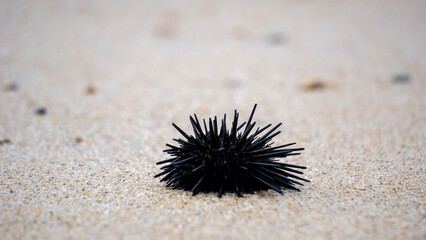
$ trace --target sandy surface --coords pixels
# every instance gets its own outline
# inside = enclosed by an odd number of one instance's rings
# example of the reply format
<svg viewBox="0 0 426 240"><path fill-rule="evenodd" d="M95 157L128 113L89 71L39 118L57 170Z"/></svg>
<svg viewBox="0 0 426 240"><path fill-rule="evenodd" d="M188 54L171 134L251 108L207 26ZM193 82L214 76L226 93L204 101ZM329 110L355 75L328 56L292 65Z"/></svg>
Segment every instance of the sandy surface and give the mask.
<svg viewBox="0 0 426 240"><path fill-rule="evenodd" d="M156 5L136 1L120 4L116 1L11 1L0 1L0 141L0 234L2 239L116 238L163 239L343 239L426 239L425 179L426 93L426 5L424 1L331 1L327 3L316 1L217 2L164 2ZM236 107L246 119L254 103L258 103L256 122L261 125L283 122L282 133L275 141L282 144L294 141L306 148L302 155L288 158L286 162L308 166L304 176L311 180L300 192L286 191L284 196L269 191L238 198L229 193L219 200L215 194L200 194L193 198L189 192L169 190L153 176L161 170L154 163L165 158L164 144L179 135L171 126L172 121L190 131L188 116L194 112L204 117L231 113ZM47 108L46 115L34 114L39 107ZM323 83L323 87L315 89L315 82Z"/></svg>

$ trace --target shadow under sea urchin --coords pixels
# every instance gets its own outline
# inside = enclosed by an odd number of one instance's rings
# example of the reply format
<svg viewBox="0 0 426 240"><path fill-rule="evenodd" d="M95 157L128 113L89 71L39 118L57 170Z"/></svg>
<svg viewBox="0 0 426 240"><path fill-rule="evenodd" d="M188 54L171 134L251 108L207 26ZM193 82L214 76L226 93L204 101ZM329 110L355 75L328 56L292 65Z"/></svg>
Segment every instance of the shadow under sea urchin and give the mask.
<svg viewBox="0 0 426 240"><path fill-rule="evenodd" d="M156 175L155 178L165 175L161 180L166 182L166 186L193 192L193 196L202 192L217 192L220 198L224 192L232 192L241 197L243 193L254 193L255 191L272 189L283 195L282 187L299 191L294 185L303 185L294 179L310 182L294 174L304 174L296 169L306 169L306 167L278 162L281 158L293 155L299 155L304 148L285 148L296 144L292 143L278 146L272 146L271 139L282 132L277 130L281 124L280 123L262 135L272 124L259 128L250 136L256 122L251 123L257 105L256 103L248 120L238 126L239 113L235 110L233 122L229 132L226 125L226 113L221 121L221 126L219 130L217 117L209 118L208 127L204 118L203 120L204 132L196 115L190 117L195 137L186 133L173 123L172 125L183 135L185 139L174 139L179 145L165 144L169 148L164 151L173 157L156 163L158 164L168 164L162 167L162 172Z"/></svg>

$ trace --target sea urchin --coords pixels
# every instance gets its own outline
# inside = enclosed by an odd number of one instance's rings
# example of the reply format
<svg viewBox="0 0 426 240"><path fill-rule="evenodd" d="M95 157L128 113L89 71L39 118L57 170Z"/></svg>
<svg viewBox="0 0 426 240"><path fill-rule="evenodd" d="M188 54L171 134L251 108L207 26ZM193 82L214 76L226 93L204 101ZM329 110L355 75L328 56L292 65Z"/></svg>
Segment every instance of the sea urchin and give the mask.
<svg viewBox="0 0 426 240"><path fill-rule="evenodd" d="M306 169L306 167L278 162L278 159L293 155L299 155L304 148L285 148L296 143L292 143L278 146L272 146L271 140L281 132L276 131L281 124L280 123L262 135L272 124L259 128L250 135L256 123L251 121L257 105L255 105L247 122L238 126L239 113L235 110L233 122L229 132L226 126L226 113L222 119L220 129L218 129L217 117L208 120L208 128L206 122L203 118L204 132L196 115L190 117L195 137L186 133L173 123L172 125L183 135L185 139L174 139L179 146L165 144L169 148L163 151L169 154L173 157L156 164L168 164L161 168L162 172L154 177L159 177L165 175L161 180L166 182L166 186L190 191L195 195L201 192L217 192L219 197L226 192L233 192L240 196L244 193L254 193L254 191L272 189L283 195L282 187L300 191L294 185L303 185L293 179L310 182L294 174L304 174L296 169Z"/></svg>

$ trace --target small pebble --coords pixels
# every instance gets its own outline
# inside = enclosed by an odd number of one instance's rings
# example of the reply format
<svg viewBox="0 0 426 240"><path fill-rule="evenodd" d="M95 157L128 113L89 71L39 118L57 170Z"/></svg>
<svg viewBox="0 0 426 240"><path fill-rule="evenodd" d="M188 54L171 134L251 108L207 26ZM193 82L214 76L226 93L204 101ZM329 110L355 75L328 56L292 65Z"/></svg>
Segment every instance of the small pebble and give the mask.
<svg viewBox="0 0 426 240"><path fill-rule="evenodd" d="M84 140L79 136L78 135L75 139L76 144L77 143L80 143Z"/></svg>
<svg viewBox="0 0 426 240"><path fill-rule="evenodd" d="M285 44L287 42L287 38L286 37L283 33L277 32L273 33L271 33L266 35L266 39L268 44L271 45L276 46Z"/></svg>
<svg viewBox="0 0 426 240"><path fill-rule="evenodd" d="M17 91L19 88L17 84L18 83L8 83L10 84L6 84L3 89L3 90L7 92L10 91Z"/></svg>
<svg viewBox="0 0 426 240"><path fill-rule="evenodd" d="M11 144L12 143L10 139L6 138L0 140L0 145L7 144Z"/></svg>
<svg viewBox="0 0 426 240"><path fill-rule="evenodd" d="M393 83L406 83L410 81L411 79L411 77L409 73L398 73L400 74L395 74L393 77Z"/></svg>
<svg viewBox="0 0 426 240"><path fill-rule="evenodd" d="M302 88L305 90L317 90L325 88L325 85L322 80L318 79L309 79L302 83Z"/></svg>
<svg viewBox="0 0 426 240"><path fill-rule="evenodd" d="M41 115L46 115L47 113L47 109L43 107L39 107L41 108L36 109L35 114L38 115L43 116Z"/></svg>
<svg viewBox="0 0 426 240"><path fill-rule="evenodd" d="M92 95L96 93L96 89L93 85L90 85L86 86L86 94L88 95Z"/></svg>

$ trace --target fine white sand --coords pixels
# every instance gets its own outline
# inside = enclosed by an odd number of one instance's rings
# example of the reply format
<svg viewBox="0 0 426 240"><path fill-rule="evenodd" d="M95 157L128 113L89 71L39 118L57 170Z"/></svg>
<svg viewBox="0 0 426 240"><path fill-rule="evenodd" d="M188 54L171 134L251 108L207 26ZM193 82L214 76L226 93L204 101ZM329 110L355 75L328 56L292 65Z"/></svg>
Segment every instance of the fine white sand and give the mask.
<svg viewBox="0 0 426 240"><path fill-rule="evenodd" d="M425 209L426 63L426 3L421 1L167 1L0 1L0 141L0 239L114 239L119 238L158 239L426 239ZM276 144L294 142L306 149L301 156L289 157L285 162L308 166L304 177L312 180L298 192L286 190L283 196L269 190L239 198L227 193L220 199L214 194L202 194L192 197L191 193L166 188L153 176L161 170L154 163L165 159L164 144L179 136L171 122L190 132L189 114L207 117L240 110L242 120L247 118L255 102L259 104L255 119L259 125L283 123L282 134L276 137ZM47 108L46 115L34 114L39 107ZM313 89L316 82L323 84L323 88Z"/></svg>

